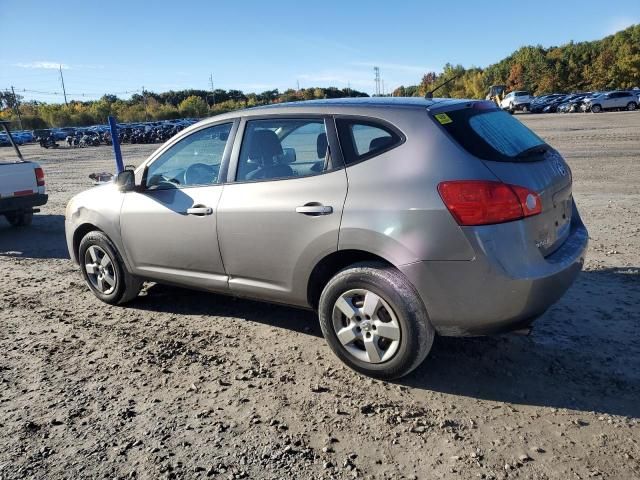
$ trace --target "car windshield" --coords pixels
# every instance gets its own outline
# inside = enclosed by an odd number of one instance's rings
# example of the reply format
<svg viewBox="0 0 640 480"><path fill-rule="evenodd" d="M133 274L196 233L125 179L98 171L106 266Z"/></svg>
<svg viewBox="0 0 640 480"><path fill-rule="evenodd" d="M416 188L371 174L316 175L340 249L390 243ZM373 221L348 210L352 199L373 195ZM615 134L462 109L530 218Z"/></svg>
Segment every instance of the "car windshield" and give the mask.
<svg viewBox="0 0 640 480"><path fill-rule="evenodd" d="M508 113L496 108L487 109L470 107L448 112L443 117L439 113L435 118L456 141L472 154L481 158L491 160L516 162L534 160L537 155L549 148L544 141L518 120Z"/></svg>

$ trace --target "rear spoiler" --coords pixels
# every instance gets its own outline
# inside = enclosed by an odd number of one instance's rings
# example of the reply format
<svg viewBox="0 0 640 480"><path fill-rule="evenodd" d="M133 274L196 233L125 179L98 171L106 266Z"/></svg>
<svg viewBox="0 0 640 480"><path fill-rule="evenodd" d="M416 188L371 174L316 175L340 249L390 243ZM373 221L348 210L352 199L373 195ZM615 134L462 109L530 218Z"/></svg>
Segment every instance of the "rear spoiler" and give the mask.
<svg viewBox="0 0 640 480"><path fill-rule="evenodd" d="M10 142L14 148L18 157L20 161L21 162L25 162L25 161L21 153L10 132L9 127L10 122L6 121L0 121L0 123L7 134Z"/></svg>

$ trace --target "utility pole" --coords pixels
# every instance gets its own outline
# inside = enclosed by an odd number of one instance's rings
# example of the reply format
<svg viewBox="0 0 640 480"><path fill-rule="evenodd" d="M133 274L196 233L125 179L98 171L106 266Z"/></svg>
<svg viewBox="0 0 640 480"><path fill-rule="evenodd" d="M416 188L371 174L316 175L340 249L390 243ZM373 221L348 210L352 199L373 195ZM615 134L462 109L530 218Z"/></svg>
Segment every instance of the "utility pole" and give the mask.
<svg viewBox="0 0 640 480"><path fill-rule="evenodd" d="M375 79L374 77L375 85L375 95L378 96L380 95L380 69L378 66L374 66L374 71Z"/></svg>
<svg viewBox="0 0 640 480"><path fill-rule="evenodd" d="M211 73L209 78L210 84L210 86L212 94L213 109L214 107L215 109L215 93L213 81L213 76Z"/></svg>
<svg viewBox="0 0 640 480"><path fill-rule="evenodd" d="M300 89L300 83L298 78L297 80L297 91L301 90Z"/></svg>
<svg viewBox="0 0 640 480"><path fill-rule="evenodd" d="M19 120L20 130L23 130L23 126L20 112L19 107L19 103L15 93L14 88L12 85L11 88L14 100L14 103L17 115Z"/></svg>
<svg viewBox="0 0 640 480"><path fill-rule="evenodd" d="M147 106L146 95L145 88L146 87L142 86L142 92L143 102L145 113L145 121L148 121L148 117Z"/></svg>
<svg viewBox="0 0 640 480"><path fill-rule="evenodd" d="M59 65L59 69L61 82L64 96L65 104L67 107L68 105L66 93L63 75L61 65Z"/></svg>
<svg viewBox="0 0 640 480"><path fill-rule="evenodd" d="M384 80L382 80L382 95L385 96L385 87Z"/></svg>

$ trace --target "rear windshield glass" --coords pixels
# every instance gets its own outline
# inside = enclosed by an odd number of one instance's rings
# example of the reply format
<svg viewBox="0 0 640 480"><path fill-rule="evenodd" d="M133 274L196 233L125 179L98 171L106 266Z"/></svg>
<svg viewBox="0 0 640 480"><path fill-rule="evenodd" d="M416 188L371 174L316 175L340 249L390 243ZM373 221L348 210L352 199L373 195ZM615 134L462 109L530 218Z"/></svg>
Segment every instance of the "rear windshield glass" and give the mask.
<svg viewBox="0 0 640 480"><path fill-rule="evenodd" d="M478 109L472 107L446 112L446 121L442 120L442 114L436 114L435 118L452 137L464 148L470 153L484 159L502 161L531 161L545 151L547 146L544 141L510 114L498 109Z"/></svg>

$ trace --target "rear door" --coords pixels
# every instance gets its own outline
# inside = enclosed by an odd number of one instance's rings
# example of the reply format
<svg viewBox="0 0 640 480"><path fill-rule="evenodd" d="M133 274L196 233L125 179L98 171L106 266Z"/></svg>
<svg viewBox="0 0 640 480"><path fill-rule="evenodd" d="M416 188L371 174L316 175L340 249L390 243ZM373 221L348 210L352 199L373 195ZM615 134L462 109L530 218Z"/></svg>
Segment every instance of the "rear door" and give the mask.
<svg viewBox="0 0 640 480"><path fill-rule="evenodd" d="M218 209L218 227L220 247L231 291L241 296L254 296L278 302L300 305L307 305L307 283L310 272L320 259L337 249L341 217L347 191L347 179L337 144L333 119L319 116L297 117L273 117L247 120L241 127L245 131L234 147L235 166L230 170L229 183L225 185Z"/></svg>
<svg viewBox="0 0 640 480"><path fill-rule="evenodd" d="M452 121L442 126L467 150L475 155L504 183L525 187L537 193L540 197L542 213L526 218L527 232L533 239L543 255L549 255L561 245L569 234L573 203L572 194L572 179L569 167L560 154L518 120L507 114L492 107L487 109L485 103L477 103L474 107L461 109L447 113Z"/></svg>

